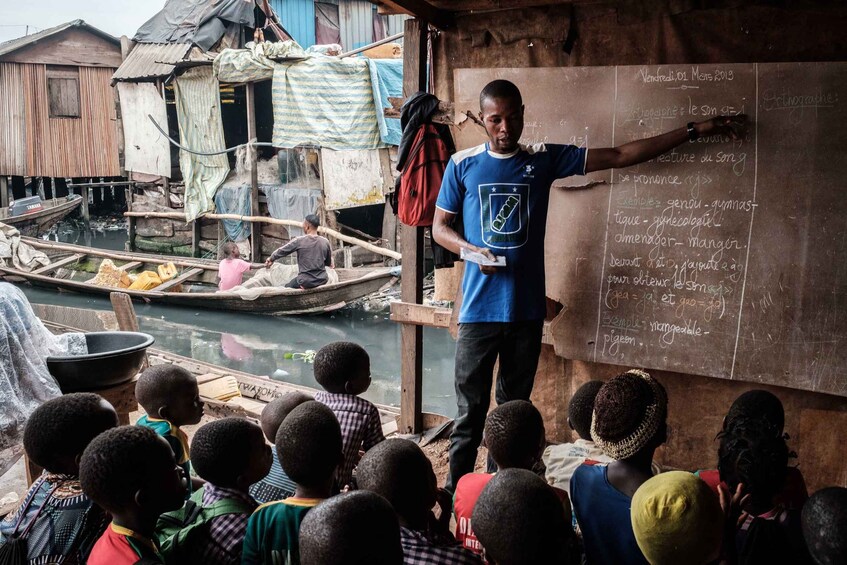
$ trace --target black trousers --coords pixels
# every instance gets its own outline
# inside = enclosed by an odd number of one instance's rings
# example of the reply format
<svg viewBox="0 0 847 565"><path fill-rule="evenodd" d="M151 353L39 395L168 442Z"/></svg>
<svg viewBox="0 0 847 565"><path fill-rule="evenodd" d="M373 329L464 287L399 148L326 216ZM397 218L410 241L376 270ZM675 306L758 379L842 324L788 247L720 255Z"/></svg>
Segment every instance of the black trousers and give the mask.
<svg viewBox="0 0 847 565"><path fill-rule="evenodd" d="M460 477L473 471L490 402L494 365L499 356L499 366L496 385L495 398L498 405L511 400L529 400L533 385L541 348L543 319L519 322L495 323L474 323L460 324L455 361L455 383L458 411L451 437L449 456L450 473L445 488L453 493ZM488 470L494 472L493 462L489 457Z"/></svg>

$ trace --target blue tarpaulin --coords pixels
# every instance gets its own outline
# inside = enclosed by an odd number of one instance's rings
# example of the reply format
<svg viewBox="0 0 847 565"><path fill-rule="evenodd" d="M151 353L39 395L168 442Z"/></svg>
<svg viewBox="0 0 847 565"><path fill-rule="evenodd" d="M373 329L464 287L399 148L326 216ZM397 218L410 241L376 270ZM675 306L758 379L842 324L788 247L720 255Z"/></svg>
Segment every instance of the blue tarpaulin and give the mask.
<svg viewBox="0 0 847 565"><path fill-rule="evenodd" d="M251 188L249 185L233 186L228 186L224 185L218 190L214 198L217 212L225 214L236 214L244 216L251 215ZM251 223L238 220L225 220L223 222L227 237L231 240L237 242L248 238L251 233Z"/></svg>
<svg viewBox="0 0 847 565"><path fill-rule="evenodd" d="M403 81L403 59L368 59L370 74L376 109L376 117L379 125L380 135L382 142L389 145L399 145L402 133L399 119L386 119L383 112L384 108L390 107L388 97L402 97Z"/></svg>

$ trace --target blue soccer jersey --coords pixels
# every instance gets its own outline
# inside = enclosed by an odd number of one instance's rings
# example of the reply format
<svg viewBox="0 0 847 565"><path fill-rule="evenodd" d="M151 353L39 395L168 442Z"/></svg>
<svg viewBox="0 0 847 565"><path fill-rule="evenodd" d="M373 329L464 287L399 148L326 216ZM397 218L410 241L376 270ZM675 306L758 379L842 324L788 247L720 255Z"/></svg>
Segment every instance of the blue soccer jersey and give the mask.
<svg viewBox="0 0 847 565"><path fill-rule="evenodd" d="M455 154L448 163L436 205L446 212L462 215L465 239L473 245L490 249L494 254L506 257L506 267L491 275L484 275L475 264L466 267L463 283L463 300L459 317L459 323L525 321L545 318L544 240L550 188L553 181L568 176L585 174L587 149L568 145L541 144L521 147L509 155L492 153L485 144Z"/></svg>

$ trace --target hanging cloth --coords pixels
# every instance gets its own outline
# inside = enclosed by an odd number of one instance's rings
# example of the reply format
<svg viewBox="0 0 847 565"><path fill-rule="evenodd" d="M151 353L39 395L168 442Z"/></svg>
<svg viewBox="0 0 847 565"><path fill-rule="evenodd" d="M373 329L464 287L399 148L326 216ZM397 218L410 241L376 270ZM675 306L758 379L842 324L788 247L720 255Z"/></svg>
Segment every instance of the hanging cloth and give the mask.
<svg viewBox="0 0 847 565"><path fill-rule="evenodd" d="M175 97L181 144L194 150L204 152L219 151L225 149L221 112L218 80L213 77L211 67L205 66L191 69L175 79ZM197 155L180 149L180 164L185 186L185 205L186 222L190 222L202 214L215 209L213 197L229 173L229 163L225 154L209 156Z"/></svg>

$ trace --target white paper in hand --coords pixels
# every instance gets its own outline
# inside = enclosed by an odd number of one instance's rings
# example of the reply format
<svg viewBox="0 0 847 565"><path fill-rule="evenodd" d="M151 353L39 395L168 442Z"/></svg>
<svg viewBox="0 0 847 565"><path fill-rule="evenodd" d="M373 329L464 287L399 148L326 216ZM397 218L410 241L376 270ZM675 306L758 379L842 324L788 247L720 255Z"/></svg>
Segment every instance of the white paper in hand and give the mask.
<svg viewBox="0 0 847 565"><path fill-rule="evenodd" d="M484 266L506 267L506 256L496 256L496 260L492 261L486 256L481 253L470 251L465 248L460 248L460 258L466 261L472 262Z"/></svg>

